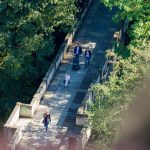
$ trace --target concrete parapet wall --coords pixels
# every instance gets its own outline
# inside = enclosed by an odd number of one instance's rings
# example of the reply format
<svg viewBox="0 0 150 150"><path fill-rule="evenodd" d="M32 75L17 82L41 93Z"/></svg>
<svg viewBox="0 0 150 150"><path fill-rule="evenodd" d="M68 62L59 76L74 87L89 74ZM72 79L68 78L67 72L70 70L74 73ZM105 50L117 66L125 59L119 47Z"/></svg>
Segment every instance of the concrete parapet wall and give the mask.
<svg viewBox="0 0 150 150"><path fill-rule="evenodd" d="M19 142L22 136L22 132L21 128L17 128L17 129L12 138L8 146L8 150L15 150L16 146Z"/></svg>
<svg viewBox="0 0 150 150"><path fill-rule="evenodd" d="M9 118L4 126L8 126L6 125L12 126L17 122L19 118L20 108L20 103L17 103L14 109Z"/></svg>
<svg viewBox="0 0 150 150"><path fill-rule="evenodd" d="M39 99L35 97L34 96L30 104L32 107L32 117L38 108L40 103L40 99Z"/></svg>
<svg viewBox="0 0 150 150"><path fill-rule="evenodd" d="M80 135L70 135L69 138L68 142L69 146L69 148L72 147L73 149L74 150L84 150L85 147L87 142L88 142L89 139L91 135L91 127L83 127L81 131ZM72 149L67 149L70 150Z"/></svg>
<svg viewBox="0 0 150 150"><path fill-rule="evenodd" d="M31 117L32 113L32 106L28 104L23 104L19 102L18 101L14 109L9 118L4 126L3 131L3 136L5 140L10 141L12 139L16 132L18 128L18 127L15 126L15 124L19 119L20 115L22 117Z"/></svg>
<svg viewBox="0 0 150 150"><path fill-rule="evenodd" d="M89 139L91 135L91 127L84 127L81 132L80 138L81 144L80 144L82 148L82 150L84 150L85 147L87 142L88 142Z"/></svg>
<svg viewBox="0 0 150 150"><path fill-rule="evenodd" d="M87 122L88 116L85 114L79 114L79 112L76 116L76 125L80 126L84 126Z"/></svg>
<svg viewBox="0 0 150 150"><path fill-rule="evenodd" d="M27 118L31 118L32 116L32 105L26 104L21 103L20 107L20 111L19 116L22 117Z"/></svg>
<svg viewBox="0 0 150 150"><path fill-rule="evenodd" d="M91 129L90 125L86 124L88 123L88 115L85 113L86 105L84 101L83 104L79 107L76 117L76 125L81 126L82 128L80 135L78 136L76 140L77 140L77 144L75 145L77 145L77 149L75 150L84 150L85 147L87 142L88 142L89 139L91 135Z"/></svg>
<svg viewBox="0 0 150 150"><path fill-rule="evenodd" d="M3 129L3 136L6 142L7 140L9 142L12 138L17 129L17 127L9 125L5 125Z"/></svg>

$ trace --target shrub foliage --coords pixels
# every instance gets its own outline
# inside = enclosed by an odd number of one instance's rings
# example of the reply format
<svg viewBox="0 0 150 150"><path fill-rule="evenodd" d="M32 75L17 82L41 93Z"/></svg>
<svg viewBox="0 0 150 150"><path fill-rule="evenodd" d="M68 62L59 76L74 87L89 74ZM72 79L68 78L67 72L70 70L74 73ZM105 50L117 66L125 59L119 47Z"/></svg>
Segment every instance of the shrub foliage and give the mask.
<svg viewBox="0 0 150 150"><path fill-rule="evenodd" d="M149 71L150 55L150 43L149 39L150 35L150 5L148 0L101 0L105 5L111 9L116 6L119 9L114 17L116 21L121 21L126 19L130 22L132 22L127 31L130 39L130 43L125 47L123 48L121 44L116 44L114 51L106 51L108 56L111 52L116 59L113 63L113 71L112 71L108 81L103 84L96 84L91 87L91 91L95 93L95 102L91 104L90 110L90 114L91 122L93 128L101 139L106 143L109 144L120 135L119 127L123 122L123 117L132 102L136 92L141 85L142 87L143 80L145 76L147 71Z"/></svg>

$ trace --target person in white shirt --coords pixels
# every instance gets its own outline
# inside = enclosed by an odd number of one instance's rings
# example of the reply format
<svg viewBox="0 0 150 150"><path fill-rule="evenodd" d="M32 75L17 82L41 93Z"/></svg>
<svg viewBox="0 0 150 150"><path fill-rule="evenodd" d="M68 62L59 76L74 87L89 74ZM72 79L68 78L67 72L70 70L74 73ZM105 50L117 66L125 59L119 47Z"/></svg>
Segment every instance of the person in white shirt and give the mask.
<svg viewBox="0 0 150 150"><path fill-rule="evenodd" d="M65 80L64 81L65 87L68 87L68 84L70 84L70 76L67 72L65 75Z"/></svg>

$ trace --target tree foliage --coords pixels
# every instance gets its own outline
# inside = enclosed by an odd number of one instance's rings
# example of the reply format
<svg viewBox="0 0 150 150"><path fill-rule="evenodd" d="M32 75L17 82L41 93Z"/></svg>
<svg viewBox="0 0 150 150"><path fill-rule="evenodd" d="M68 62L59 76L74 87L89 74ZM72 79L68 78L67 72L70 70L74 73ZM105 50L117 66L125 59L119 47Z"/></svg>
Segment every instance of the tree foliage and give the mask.
<svg viewBox="0 0 150 150"><path fill-rule="evenodd" d="M69 26L74 24L74 13L76 12L76 8L74 5L74 1L69 0L55 1L43 0L45 1L27 0L10 0L6 1L1 1L1 5L0 24L1 28L0 29L0 39L1 43L0 47L1 55L1 67L5 73L13 78L19 78L19 76L27 74L33 71L37 71L36 66L37 66L34 58L34 54L36 53L36 59L43 61L44 56L48 56L52 54L53 50L53 38L51 34L56 26L61 25L67 25ZM30 65L33 63L35 65Z"/></svg>
<svg viewBox="0 0 150 150"><path fill-rule="evenodd" d="M142 86L143 82L146 72L150 69L149 65L150 61L150 43L149 39L150 35L150 5L148 0L102 0L105 5L110 8L117 7L118 9L117 14L116 12L115 19L119 21L127 19L133 23L128 30L128 34L130 38L130 43L123 50L121 46L116 45L115 49L113 53L117 61L114 62L113 67L114 68L110 76L108 81L103 84L96 84L91 87L91 91L95 93L95 102L91 104L90 110L91 116L92 125L93 129L97 132L100 137L100 139L104 140L104 143L112 143L112 141L118 137L120 133L119 128L123 122L123 117L131 104L138 88ZM107 55L113 52L107 51Z"/></svg>
<svg viewBox="0 0 150 150"><path fill-rule="evenodd" d="M23 99L27 100L31 94L35 93L35 88L40 82L41 77L44 75L47 70L51 60L49 60L50 56L54 53L54 39L53 34L58 27L68 31L76 22L75 15L77 11L77 7L75 5L75 0L12 0L0 0L0 84L0 101L3 105L2 106L7 110L8 104L10 108L10 104L7 103L12 103L13 106L16 101L24 101Z"/></svg>

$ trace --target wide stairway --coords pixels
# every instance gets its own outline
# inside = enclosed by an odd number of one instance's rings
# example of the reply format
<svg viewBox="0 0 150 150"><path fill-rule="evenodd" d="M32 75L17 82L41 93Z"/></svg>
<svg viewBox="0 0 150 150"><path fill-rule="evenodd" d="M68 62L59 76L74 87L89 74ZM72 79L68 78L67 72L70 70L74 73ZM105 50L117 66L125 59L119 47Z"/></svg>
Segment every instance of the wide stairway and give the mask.
<svg viewBox="0 0 150 150"><path fill-rule="evenodd" d="M20 118L16 124L16 126L24 126L22 133L22 137L19 144L17 146L17 150L52 150L59 149L65 142L69 136L69 134L79 134L81 130L76 127L75 119L77 110L82 102L87 91L91 83L95 82L105 61L105 50L111 48L111 42L113 35L116 30L116 25L112 21L113 12L109 12L98 0L94 0L94 1L77 35L66 56L55 75L53 80L49 86L42 100L39 108L32 119ZM83 49L83 53L80 57L80 64L81 68L77 71L73 71L72 69L73 49L76 43L76 42L80 42ZM49 124L49 128L46 134L42 123L42 119L43 115L47 109L50 111L51 117L52 122ZM84 67L84 52L87 47L90 47L92 54L91 62L90 66L86 69ZM65 88L63 83L64 77L66 72L70 74L71 78L71 82L69 87Z"/></svg>

